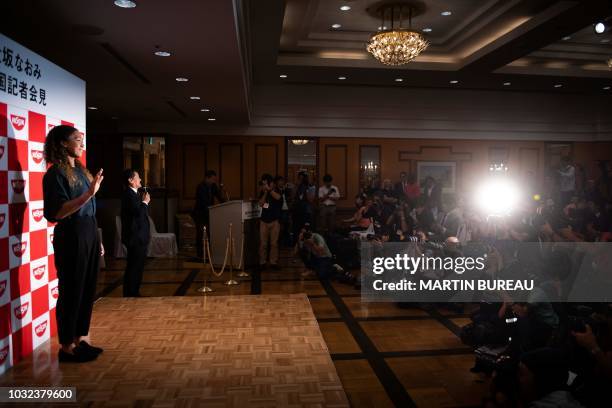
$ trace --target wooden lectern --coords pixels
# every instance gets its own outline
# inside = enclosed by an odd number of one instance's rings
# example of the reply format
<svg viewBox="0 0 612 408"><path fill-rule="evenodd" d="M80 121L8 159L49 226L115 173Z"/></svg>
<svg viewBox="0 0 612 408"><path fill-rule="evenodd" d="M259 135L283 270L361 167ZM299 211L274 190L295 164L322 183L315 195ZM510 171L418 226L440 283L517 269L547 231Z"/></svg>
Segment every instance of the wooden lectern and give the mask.
<svg viewBox="0 0 612 408"><path fill-rule="evenodd" d="M259 229L257 220L261 217L261 208L258 204L258 201L252 201L233 200L208 207L209 211L210 227L209 234L212 261L215 266L222 266L225 257L226 239L228 236L229 224L232 223L232 234L235 242L234 253L234 265L238 266L240 262L241 249L244 238L243 266L251 266L258 262Z"/></svg>

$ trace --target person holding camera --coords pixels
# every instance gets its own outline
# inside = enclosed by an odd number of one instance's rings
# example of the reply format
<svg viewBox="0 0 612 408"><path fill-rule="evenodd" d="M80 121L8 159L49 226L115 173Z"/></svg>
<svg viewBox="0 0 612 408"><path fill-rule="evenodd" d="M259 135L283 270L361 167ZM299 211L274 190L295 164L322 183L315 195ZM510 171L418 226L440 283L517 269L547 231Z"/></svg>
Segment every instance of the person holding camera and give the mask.
<svg viewBox="0 0 612 408"><path fill-rule="evenodd" d="M338 187L332 184L332 175L326 174L323 178L324 185L320 186L318 193L320 205L319 209L320 227L321 232L328 233L328 234L333 232L335 227L336 203L340 196Z"/></svg>
<svg viewBox="0 0 612 408"><path fill-rule="evenodd" d="M261 176L260 187L259 205L263 208L260 219L260 267L264 267L269 256L270 265L272 269L281 269L278 264L279 252L280 219L283 201L280 193L276 185L272 176L267 173Z"/></svg>
<svg viewBox="0 0 612 408"><path fill-rule="evenodd" d="M122 241L127 250L127 261L123 284L123 297L140 297L139 289L141 284L150 238L150 229L148 207L150 200L150 195L146 190L139 192L141 185L141 180L137 171L130 169L126 169L123 174L123 181L126 188L122 196L121 209L122 235Z"/></svg>

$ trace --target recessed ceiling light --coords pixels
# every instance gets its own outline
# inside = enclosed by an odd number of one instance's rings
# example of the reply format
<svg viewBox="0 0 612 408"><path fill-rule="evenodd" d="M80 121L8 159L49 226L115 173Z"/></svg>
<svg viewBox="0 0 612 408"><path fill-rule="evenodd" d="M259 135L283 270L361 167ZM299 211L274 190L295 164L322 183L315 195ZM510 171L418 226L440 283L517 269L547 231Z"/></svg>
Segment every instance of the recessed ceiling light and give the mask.
<svg viewBox="0 0 612 408"><path fill-rule="evenodd" d="M566 41L571 39L571 36L566 36L561 39L564 41Z"/></svg>
<svg viewBox="0 0 612 408"><path fill-rule="evenodd" d="M603 90L609 90L612 88L610 86L607 86L603 87Z"/></svg>
<svg viewBox="0 0 612 408"><path fill-rule="evenodd" d="M340 76L339 75L338 80L345 80L348 79L344 76Z"/></svg>
<svg viewBox="0 0 612 408"><path fill-rule="evenodd" d="M340 7L340 10L343 11L347 11L351 10L351 7L347 5L344 5Z"/></svg>
<svg viewBox="0 0 612 408"><path fill-rule="evenodd" d="M444 11L440 13L442 14L440 15L445 16L449 16L453 13L450 11Z"/></svg>
<svg viewBox="0 0 612 408"><path fill-rule="evenodd" d="M122 8L135 8L136 6L136 2L133 0L115 0L114 3L114 5L119 7Z"/></svg>
<svg viewBox="0 0 612 408"><path fill-rule="evenodd" d="M341 24L335 23L336 24L332 24L331 28L334 29L338 29L342 27Z"/></svg>
<svg viewBox="0 0 612 408"><path fill-rule="evenodd" d="M555 84L554 87L556 88L560 88L564 85L560 84Z"/></svg>
<svg viewBox="0 0 612 408"><path fill-rule="evenodd" d="M216 121L216 119L214 118L208 118L208 121Z"/></svg>
<svg viewBox="0 0 612 408"><path fill-rule="evenodd" d="M157 56L163 57L167 57L171 55L171 53L166 51L156 51L154 54Z"/></svg>
<svg viewBox="0 0 612 408"><path fill-rule="evenodd" d="M187 82L188 80L188 78L181 77L177 77L176 80L178 82Z"/></svg>
<svg viewBox="0 0 612 408"><path fill-rule="evenodd" d="M424 27L422 31L425 32L432 32L432 28L426 27L425 29Z"/></svg>
<svg viewBox="0 0 612 408"><path fill-rule="evenodd" d="M199 110L202 112L210 112L210 109L206 108L203 108Z"/></svg>
<svg viewBox="0 0 612 408"><path fill-rule="evenodd" d="M460 82L457 80L452 80L448 82L451 84L456 84Z"/></svg>
<svg viewBox="0 0 612 408"><path fill-rule="evenodd" d="M602 34L606 29L606 27L604 23L603 22L599 22L594 25L594 29L595 33L600 34Z"/></svg>
<svg viewBox="0 0 612 408"><path fill-rule="evenodd" d="M378 29L378 31L385 30L387 30L387 26L379 26Z"/></svg>
<svg viewBox="0 0 612 408"><path fill-rule="evenodd" d="M282 79L289 77L285 74L283 74L279 75L280 78L284 78Z"/></svg>
<svg viewBox="0 0 612 408"><path fill-rule="evenodd" d="M199 100L202 99L198 96L190 96L190 99L193 100Z"/></svg>
<svg viewBox="0 0 612 408"><path fill-rule="evenodd" d="M603 39L599 41L602 43L609 43L610 41L610 39Z"/></svg>
<svg viewBox="0 0 612 408"><path fill-rule="evenodd" d="M503 85L506 86L510 86L511 84L511 82L504 82Z"/></svg>
<svg viewBox="0 0 612 408"><path fill-rule="evenodd" d="M403 78L395 78L395 82L403 82Z"/></svg>
<svg viewBox="0 0 612 408"><path fill-rule="evenodd" d="M93 110L98 110L98 108L94 106L90 106L86 109Z"/></svg>

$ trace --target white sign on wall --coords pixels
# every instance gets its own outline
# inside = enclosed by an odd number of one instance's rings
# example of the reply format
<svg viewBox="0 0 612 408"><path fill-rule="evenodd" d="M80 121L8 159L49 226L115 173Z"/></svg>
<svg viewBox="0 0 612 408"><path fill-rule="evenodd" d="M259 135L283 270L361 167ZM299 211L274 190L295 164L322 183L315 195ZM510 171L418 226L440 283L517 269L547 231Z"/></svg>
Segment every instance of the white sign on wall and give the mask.
<svg viewBox="0 0 612 408"><path fill-rule="evenodd" d="M15 42L0 33L0 100L5 103L25 110L43 113L47 116L56 117L61 119L84 127L86 122L85 82L79 78Z"/></svg>

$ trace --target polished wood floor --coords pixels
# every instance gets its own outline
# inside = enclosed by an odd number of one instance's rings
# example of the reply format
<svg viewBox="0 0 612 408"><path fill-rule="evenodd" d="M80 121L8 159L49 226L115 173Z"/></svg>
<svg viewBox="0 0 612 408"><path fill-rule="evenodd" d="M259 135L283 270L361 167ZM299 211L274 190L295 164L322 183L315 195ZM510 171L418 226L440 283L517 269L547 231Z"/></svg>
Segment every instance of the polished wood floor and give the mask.
<svg viewBox="0 0 612 408"><path fill-rule="evenodd" d="M473 353L458 339L459 327L466 323L469 309L461 313L441 307L424 305L401 308L391 303L361 303L359 290L341 283L323 283L312 277L301 277L304 267L286 254L281 259L284 268L279 271L263 270L261 287L263 295L281 295L280 299L296 299L291 294L306 294L325 342L317 347L328 349L351 407L479 407L488 387L486 379L468 370L473 364ZM156 386L168 384L159 394L167 403L158 406L194 406L198 404L169 402L178 396L198 398L210 398L204 406L343 406L342 393L333 385L333 378L319 378L318 386L303 389L312 395L313 400L300 400L287 389L287 381L295 380L293 374L284 373L281 379L272 377L270 371L264 368L257 372L259 392L286 395L286 400L255 399L247 400L241 392L247 380L239 374L233 377L231 370L241 373L249 367L237 363L231 368L217 361L205 361L199 352L207 347L208 335L197 339L180 337L159 338L164 320L156 319L156 313L148 313L141 321L149 326L145 333L150 340L139 345L141 359L136 367L130 367L128 359L114 362L110 369L117 377L101 382L92 365L83 366L94 400L104 402L112 391L125 398L134 398L135 389L148 381ZM226 286L227 274L220 279L210 280L210 275L200 264L191 262L185 255L174 259L157 259L148 261L141 291L144 303L156 301L145 297L165 296L169 306L182 299L194 309L212 311L211 306L218 298L225 305L233 303L230 299L241 299L251 291L250 278L234 278L242 283L236 286ZM98 293L102 298L96 306L96 314L100 307L111 307L122 293L121 283L124 261L115 259L99 276ZM7 384L20 368L24 376L45 375L51 379L50 372L40 367L52 365L55 357L39 353L0 378L0 384ZM224 339L236 354L252 352L255 345L241 338L244 334L236 321L226 329L212 336ZM207 388L197 376L201 371L214 372L219 383L223 381L239 390L230 395ZM125 310L126 324L117 340L122 348L132 344L130 325L136 323ZM166 356L165 376L158 371L153 377L146 356L158 358L160 352ZM253 321L272 312L268 307L250 311ZM135 379L127 382L117 381L124 370L130 370ZM141 394L135 405L149 406L147 398L155 392ZM215 290L205 297L196 290L205 284ZM192 340L201 343L189 353L183 350ZM310 382L317 372L313 369L302 373ZM160 349L161 342L175 342L175 346ZM103 341L112 344L114 340L109 337ZM127 406L118 399L116 406ZM278 356L277 363L282 364L284 359ZM187 368L195 361L197 368ZM218 314L217 320L228 316ZM183 354L177 361L177 352ZM108 355L118 351L110 349ZM285 310L279 306L279 314Z"/></svg>

